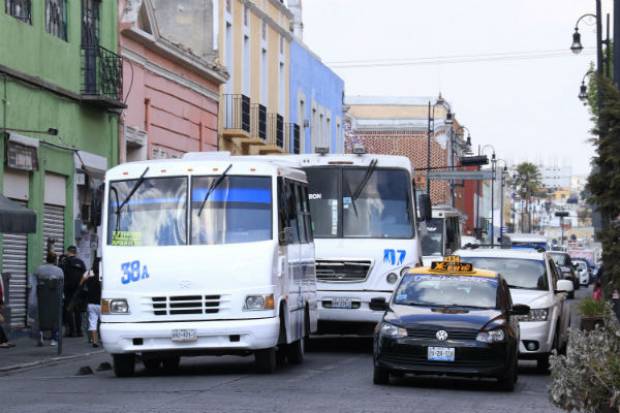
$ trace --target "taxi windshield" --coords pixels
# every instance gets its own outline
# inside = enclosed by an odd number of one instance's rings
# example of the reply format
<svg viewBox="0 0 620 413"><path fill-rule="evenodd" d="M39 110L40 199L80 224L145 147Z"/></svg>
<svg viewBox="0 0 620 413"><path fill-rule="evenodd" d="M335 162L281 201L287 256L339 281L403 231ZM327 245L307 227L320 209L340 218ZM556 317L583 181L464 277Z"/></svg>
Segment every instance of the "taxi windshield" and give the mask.
<svg viewBox="0 0 620 413"><path fill-rule="evenodd" d="M432 307L463 307L481 309L497 309L497 299L498 279L487 277L448 275L422 274L405 274L394 295L393 304Z"/></svg>
<svg viewBox="0 0 620 413"><path fill-rule="evenodd" d="M536 260L510 258L488 257L462 257L461 261L471 263L477 268L481 268L493 271L501 274L511 288L539 290L548 290L549 288L544 262Z"/></svg>

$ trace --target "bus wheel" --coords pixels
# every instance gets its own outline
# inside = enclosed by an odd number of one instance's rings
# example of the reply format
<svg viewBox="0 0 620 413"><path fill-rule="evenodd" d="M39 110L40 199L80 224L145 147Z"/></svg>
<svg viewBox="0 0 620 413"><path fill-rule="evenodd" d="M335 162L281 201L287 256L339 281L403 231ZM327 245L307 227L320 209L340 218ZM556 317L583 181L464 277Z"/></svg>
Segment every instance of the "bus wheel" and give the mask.
<svg viewBox="0 0 620 413"><path fill-rule="evenodd" d="M154 358L146 358L148 359L143 359L143 363L145 368L149 371L153 371L158 370L161 365L162 361L160 359Z"/></svg>
<svg viewBox="0 0 620 413"><path fill-rule="evenodd" d="M276 352L275 348L268 348L270 349L255 350L255 365L258 373L265 374L272 374L276 369Z"/></svg>
<svg viewBox="0 0 620 413"><path fill-rule="evenodd" d="M133 375L135 370L135 354L129 353L131 354L113 354L113 362L114 372L117 377L129 377Z"/></svg>
<svg viewBox="0 0 620 413"><path fill-rule="evenodd" d="M304 331L301 338L294 342L287 345L287 358L291 364L300 364L303 362L305 351L305 343L308 332L307 323L307 315L305 310L304 315L303 325Z"/></svg>
<svg viewBox="0 0 620 413"><path fill-rule="evenodd" d="M178 370L180 362L180 357L178 356L174 356L172 357L168 357L163 359L162 362L164 370L169 373Z"/></svg>

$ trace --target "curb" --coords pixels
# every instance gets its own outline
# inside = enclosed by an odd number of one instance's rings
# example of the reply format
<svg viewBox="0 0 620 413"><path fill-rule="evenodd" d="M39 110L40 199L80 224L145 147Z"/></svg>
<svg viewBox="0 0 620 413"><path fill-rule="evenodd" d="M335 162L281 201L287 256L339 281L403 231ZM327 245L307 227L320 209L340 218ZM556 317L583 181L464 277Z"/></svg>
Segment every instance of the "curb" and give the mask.
<svg viewBox="0 0 620 413"><path fill-rule="evenodd" d="M59 356L36 361L32 362L17 364L4 367L0 367L0 373L5 373L29 368L38 367L59 362L75 359L86 357L103 353L106 351L104 350L98 350L91 352L78 354L65 356Z"/></svg>

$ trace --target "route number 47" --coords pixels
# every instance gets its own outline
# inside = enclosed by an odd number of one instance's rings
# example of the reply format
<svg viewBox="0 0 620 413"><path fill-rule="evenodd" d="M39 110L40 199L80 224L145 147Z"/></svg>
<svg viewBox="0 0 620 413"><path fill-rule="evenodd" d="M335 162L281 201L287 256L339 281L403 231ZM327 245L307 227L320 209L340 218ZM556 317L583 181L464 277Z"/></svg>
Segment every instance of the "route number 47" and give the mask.
<svg viewBox="0 0 620 413"><path fill-rule="evenodd" d="M121 279L122 284L128 284L132 282L137 282L143 279L149 278L149 273L146 265L142 266L139 260L130 262L122 263L121 268L123 275Z"/></svg>

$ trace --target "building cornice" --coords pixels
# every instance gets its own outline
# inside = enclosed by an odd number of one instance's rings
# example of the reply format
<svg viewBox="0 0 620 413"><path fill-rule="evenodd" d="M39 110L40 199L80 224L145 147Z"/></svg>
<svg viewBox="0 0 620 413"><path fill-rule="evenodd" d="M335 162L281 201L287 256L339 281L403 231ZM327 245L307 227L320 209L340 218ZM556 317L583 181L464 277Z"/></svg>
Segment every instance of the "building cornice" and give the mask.
<svg viewBox="0 0 620 413"><path fill-rule="evenodd" d="M289 41L292 41L294 36L290 31L290 28L286 29L284 28L270 16L253 2L249 0L243 0L244 4L260 18L266 22L267 24L271 26ZM277 0L269 0L274 4L278 4L285 12L286 16L290 19L294 18L293 17L292 13L282 4Z"/></svg>
<svg viewBox="0 0 620 413"><path fill-rule="evenodd" d="M163 37L156 37L134 27L123 31L124 35L136 41L150 50L168 58L173 61L216 83L221 84L225 83L229 77L227 70L222 66L218 64L209 62L186 51ZM122 50L129 50L126 47Z"/></svg>
<svg viewBox="0 0 620 413"><path fill-rule="evenodd" d="M147 70L176 83L188 88L208 98L219 101L219 88L214 91L198 83L181 76L174 72L166 68L154 63L135 52L127 48L123 48L121 52L123 58L142 66Z"/></svg>

